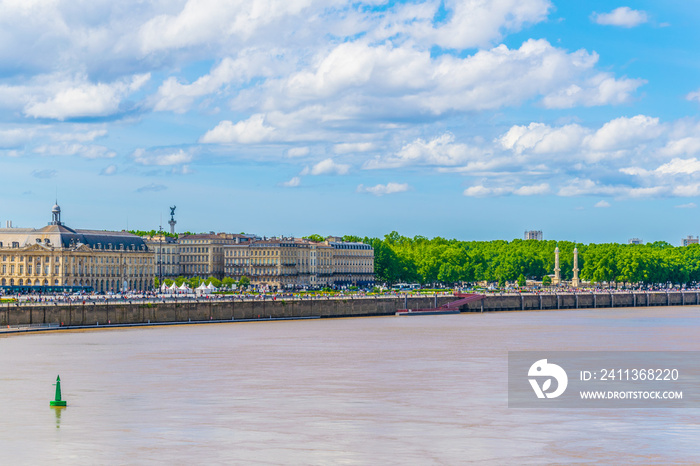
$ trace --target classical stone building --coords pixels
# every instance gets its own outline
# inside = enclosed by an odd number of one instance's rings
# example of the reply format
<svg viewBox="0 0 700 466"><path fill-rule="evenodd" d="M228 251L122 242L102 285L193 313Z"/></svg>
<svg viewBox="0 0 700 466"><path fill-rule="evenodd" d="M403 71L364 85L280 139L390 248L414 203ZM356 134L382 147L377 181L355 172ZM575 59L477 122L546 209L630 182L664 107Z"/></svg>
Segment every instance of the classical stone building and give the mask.
<svg viewBox="0 0 700 466"><path fill-rule="evenodd" d="M161 279L174 279L181 275L179 246L176 238L162 234L144 237L144 240L149 249L154 252L155 260L155 276Z"/></svg>
<svg viewBox="0 0 700 466"><path fill-rule="evenodd" d="M122 291L129 290L144 291L152 288L154 272L154 254L140 237L124 232L72 229L61 222L61 208L55 204L52 210L52 221L41 229L21 228L0 228L0 287L6 291L59 291L73 288L100 291Z"/></svg>
<svg viewBox="0 0 700 466"><path fill-rule="evenodd" d="M333 267L333 284L339 286L353 285L360 286L369 286L374 284L374 251L371 246L363 243L355 242L344 242L339 238L328 238L325 243L332 247Z"/></svg>
<svg viewBox="0 0 700 466"><path fill-rule="evenodd" d="M368 286L374 284L374 255L371 246L360 243L351 243L343 242L338 238L330 238L323 242L318 242L297 238L266 238L224 247L225 275L238 280L243 276L250 278L251 284L278 290L307 287L342 286L347 285Z"/></svg>
<svg viewBox="0 0 700 466"><path fill-rule="evenodd" d="M178 238L178 244L180 260L180 275L187 277L199 277L206 278L211 276L221 279L225 276L224 263L224 246L247 243L256 237L250 235L217 233L204 234L183 235Z"/></svg>

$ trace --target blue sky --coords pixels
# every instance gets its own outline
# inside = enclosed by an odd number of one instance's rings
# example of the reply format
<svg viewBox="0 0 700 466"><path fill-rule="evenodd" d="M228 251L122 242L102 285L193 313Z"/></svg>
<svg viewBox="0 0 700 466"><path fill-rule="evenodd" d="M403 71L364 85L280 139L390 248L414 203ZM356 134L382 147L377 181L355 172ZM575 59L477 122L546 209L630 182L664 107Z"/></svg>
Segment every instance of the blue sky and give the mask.
<svg viewBox="0 0 700 466"><path fill-rule="evenodd" d="M568 2L540 0L358 2L301 0L55 1L0 1L0 223L11 219L15 226L40 226L50 220L50 209L57 194L65 222L77 228L150 229L166 223L170 205L177 205L178 230L248 232L266 235L348 234L381 236L395 229L403 234L482 240L519 238L528 229L543 229L545 239L622 243L633 237L679 244L682 237L700 234L697 205L700 194L700 52L697 47L700 12L691 2Z"/></svg>

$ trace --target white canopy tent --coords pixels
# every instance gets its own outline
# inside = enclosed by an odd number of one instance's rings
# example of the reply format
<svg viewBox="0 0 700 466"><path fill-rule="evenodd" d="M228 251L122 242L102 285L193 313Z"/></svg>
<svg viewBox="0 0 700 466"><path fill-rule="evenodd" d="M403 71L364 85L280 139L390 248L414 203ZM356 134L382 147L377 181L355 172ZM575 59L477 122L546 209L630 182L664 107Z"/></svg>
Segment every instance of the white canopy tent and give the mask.
<svg viewBox="0 0 700 466"><path fill-rule="evenodd" d="M211 290L202 282L199 287L198 286L195 290L195 293L198 295L209 294L211 293Z"/></svg>

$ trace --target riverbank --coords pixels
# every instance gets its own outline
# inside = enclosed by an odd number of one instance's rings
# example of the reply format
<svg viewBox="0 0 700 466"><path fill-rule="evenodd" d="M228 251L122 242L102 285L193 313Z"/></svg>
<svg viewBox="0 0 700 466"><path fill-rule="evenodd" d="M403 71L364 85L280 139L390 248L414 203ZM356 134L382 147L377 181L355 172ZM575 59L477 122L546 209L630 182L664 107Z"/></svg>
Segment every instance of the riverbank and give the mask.
<svg viewBox="0 0 700 466"><path fill-rule="evenodd" d="M20 331L53 330L60 328L93 328L103 326L133 326L203 322L221 322L315 318L375 316L393 315L399 309L422 309L441 306L458 299L452 296L406 296L383 297L350 297L322 299L235 300L154 301L135 303L97 303L93 302L61 304L37 303L30 305L3 304L0 308L0 327ZM671 292L599 292L519 293L486 295L483 300L468 303L461 307L461 312L489 312L570 309L594 309L598 308L700 305L700 291L675 291Z"/></svg>

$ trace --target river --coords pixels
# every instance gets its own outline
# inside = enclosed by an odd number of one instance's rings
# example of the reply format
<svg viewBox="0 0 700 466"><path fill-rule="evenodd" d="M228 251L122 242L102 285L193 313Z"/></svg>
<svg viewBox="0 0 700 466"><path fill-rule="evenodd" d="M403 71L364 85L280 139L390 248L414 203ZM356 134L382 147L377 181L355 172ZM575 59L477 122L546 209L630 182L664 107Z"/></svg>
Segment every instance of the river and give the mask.
<svg viewBox="0 0 700 466"><path fill-rule="evenodd" d="M624 464L692 464L700 461L700 409L549 410L507 408L507 359L509 350L581 350L700 351L700 307L677 307L486 313L415 317L385 317L193 325L55 332L0 336L0 390L2 405L0 464L54 465L97 464L537 464L555 463ZM61 377L66 409L49 409L57 373Z"/></svg>

